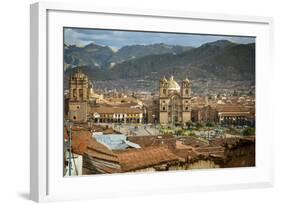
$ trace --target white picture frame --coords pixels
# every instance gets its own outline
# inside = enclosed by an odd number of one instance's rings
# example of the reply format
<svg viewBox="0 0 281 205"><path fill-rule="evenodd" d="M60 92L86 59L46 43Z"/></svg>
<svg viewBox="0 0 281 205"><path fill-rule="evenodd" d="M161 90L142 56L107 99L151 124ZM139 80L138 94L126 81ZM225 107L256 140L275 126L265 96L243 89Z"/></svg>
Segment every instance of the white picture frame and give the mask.
<svg viewBox="0 0 281 205"><path fill-rule="evenodd" d="M268 129L273 115L262 108L271 106L270 95L271 85L270 81L272 64L273 36L273 19L269 17L248 16L177 11L165 11L118 8L99 8L92 4L54 3L39 2L31 5L30 26L30 107L31 124L30 131L30 198L36 202L46 201L80 199L90 199L120 196L125 197L129 195L157 194L194 191L217 190L273 186L273 133ZM63 26L124 29L133 30L168 31L203 33L211 33L229 35L239 35L256 36L256 107L257 117L256 168L239 168L187 171L180 171L160 173L122 174L63 178L62 172L62 118L62 70L56 69L63 66L62 59L62 30Z"/></svg>

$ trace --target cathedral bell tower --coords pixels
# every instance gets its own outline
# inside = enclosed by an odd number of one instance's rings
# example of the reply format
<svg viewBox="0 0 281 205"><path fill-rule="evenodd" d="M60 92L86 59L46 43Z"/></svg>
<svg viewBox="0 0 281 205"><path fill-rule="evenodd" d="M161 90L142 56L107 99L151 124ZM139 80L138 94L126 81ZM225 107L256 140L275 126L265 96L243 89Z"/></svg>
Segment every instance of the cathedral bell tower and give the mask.
<svg viewBox="0 0 281 205"><path fill-rule="evenodd" d="M159 114L160 124L168 124L168 85L169 87L167 79L164 76L159 82Z"/></svg>
<svg viewBox="0 0 281 205"><path fill-rule="evenodd" d="M187 77L186 79L182 81L181 85L181 89L182 105L182 120L184 124L190 121L191 121L191 82L190 82Z"/></svg>
<svg viewBox="0 0 281 205"><path fill-rule="evenodd" d="M87 121L89 98L89 88L90 90L88 76L84 74L81 70L78 69L78 70L73 73L70 77L69 82L69 90L70 94L69 99L69 111L68 116L70 120L74 121L83 122Z"/></svg>

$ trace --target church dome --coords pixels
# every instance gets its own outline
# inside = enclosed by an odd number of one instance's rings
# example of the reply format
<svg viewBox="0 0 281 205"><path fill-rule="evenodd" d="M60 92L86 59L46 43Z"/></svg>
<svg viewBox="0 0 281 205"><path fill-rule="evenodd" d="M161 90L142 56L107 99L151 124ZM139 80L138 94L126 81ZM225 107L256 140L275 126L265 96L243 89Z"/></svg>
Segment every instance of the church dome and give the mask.
<svg viewBox="0 0 281 205"><path fill-rule="evenodd" d="M178 83L174 80L174 79L172 75L168 81L168 88L169 90L180 91L180 87Z"/></svg>

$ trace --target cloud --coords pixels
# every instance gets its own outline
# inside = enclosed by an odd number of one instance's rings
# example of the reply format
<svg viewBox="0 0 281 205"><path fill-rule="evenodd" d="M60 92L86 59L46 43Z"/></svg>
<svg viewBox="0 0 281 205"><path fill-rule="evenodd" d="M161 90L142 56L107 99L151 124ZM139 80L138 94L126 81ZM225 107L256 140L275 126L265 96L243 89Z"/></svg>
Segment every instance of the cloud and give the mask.
<svg viewBox="0 0 281 205"><path fill-rule="evenodd" d="M143 44L141 45L160 43L170 44L175 45L179 45L192 46L197 47L205 43L214 41L219 40L228 40L237 43L250 43L255 42L255 38L251 37L233 36L210 35L192 34L161 33L155 32L122 31L112 30L91 29L77 28L65 28L64 33L65 43L70 44L75 44L80 46L88 44L94 42L101 45L106 45L111 47L118 48L128 45Z"/></svg>

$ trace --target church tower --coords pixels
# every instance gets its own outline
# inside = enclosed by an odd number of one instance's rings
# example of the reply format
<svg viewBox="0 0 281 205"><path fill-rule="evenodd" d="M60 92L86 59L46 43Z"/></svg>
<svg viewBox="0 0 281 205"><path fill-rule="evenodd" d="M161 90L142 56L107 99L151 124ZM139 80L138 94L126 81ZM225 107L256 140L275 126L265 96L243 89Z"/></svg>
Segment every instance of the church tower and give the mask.
<svg viewBox="0 0 281 205"><path fill-rule="evenodd" d="M69 111L68 116L70 120L74 121L83 122L87 121L89 98L89 88L90 90L89 84L89 80L87 76L81 70L77 70L70 76L69 83L69 94L70 92L69 101Z"/></svg>
<svg viewBox="0 0 281 205"><path fill-rule="evenodd" d="M191 82L190 82L187 77L186 79L182 81L181 85L182 109L182 121L184 124L190 121L191 121Z"/></svg>
<svg viewBox="0 0 281 205"><path fill-rule="evenodd" d="M159 109L160 107L159 114L160 124L168 124L168 82L166 78L164 76L159 82Z"/></svg>
<svg viewBox="0 0 281 205"><path fill-rule="evenodd" d="M160 124L164 125L168 125L176 126L180 124L184 125L191 120L191 82L187 78L181 82L180 86L174 79L172 75L168 80L164 76L159 82L159 110L160 114L159 118Z"/></svg>

